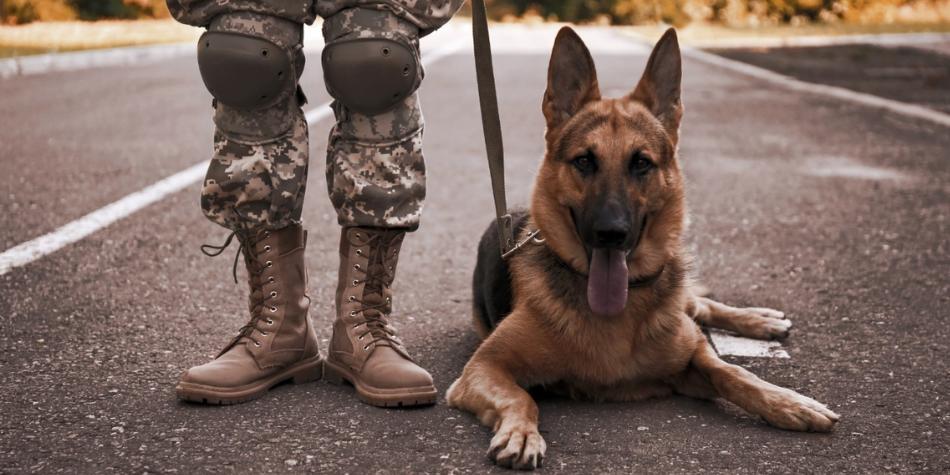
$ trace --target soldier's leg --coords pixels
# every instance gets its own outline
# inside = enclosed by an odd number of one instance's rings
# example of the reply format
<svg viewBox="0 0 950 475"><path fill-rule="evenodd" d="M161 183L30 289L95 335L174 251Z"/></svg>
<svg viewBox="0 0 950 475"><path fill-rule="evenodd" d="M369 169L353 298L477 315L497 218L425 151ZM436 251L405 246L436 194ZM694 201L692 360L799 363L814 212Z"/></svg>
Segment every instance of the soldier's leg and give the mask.
<svg viewBox="0 0 950 475"><path fill-rule="evenodd" d="M306 232L299 225L308 165L308 128L301 109L304 99L296 84L304 65L301 23L273 16L240 11L223 13L213 17L199 43L198 63L206 86L214 97L214 152L201 194L201 206L207 218L234 231L240 242L247 270L250 290L250 320L212 362L186 370L176 388L179 398L200 402L230 404L253 399L283 380L309 381L320 377L323 371L315 334L309 320L304 259ZM217 255L224 249L212 247Z"/></svg>
<svg viewBox="0 0 950 475"><path fill-rule="evenodd" d="M342 226L339 278L336 297L337 313L325 369L326 377L332 381L347 380L353 384L361 401L380 406L406 406L435 403L436 391L429 373L413 362L389 321L394 278L400 245L406 232L417 228L425 193L425 171L422 152L423 118L415 90L422 78L418 49L418 28L388 12L356 8L344 10L324 20L324 34L327 44L323 57L325 77L328 89L335 99L334 106L337 122L330 135L327 162L327 178L330 197Z"/></svg>

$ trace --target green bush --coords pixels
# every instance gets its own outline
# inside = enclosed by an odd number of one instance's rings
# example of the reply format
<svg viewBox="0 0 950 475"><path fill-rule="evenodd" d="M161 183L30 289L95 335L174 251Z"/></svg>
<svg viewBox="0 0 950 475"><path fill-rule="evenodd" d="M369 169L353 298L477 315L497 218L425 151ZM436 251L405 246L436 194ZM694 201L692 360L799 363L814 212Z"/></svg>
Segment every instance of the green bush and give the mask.
<svg viewBox="0 0 950 475"><path fill-rule="evenodd" d="M3 23L15 23L20 24L35 21L61 21L78 19L87 20L112 19L155 18L170 16L163 0L0 0L0 18Z"/></svg>
<svg viewBox="0 0 950 475"><path fill-rule="evenodd" d="M121 0L71 0L71 2L78 12L81 20L93 20L105 18L117 18L124 19L135 18L136 14L135 10Z"/></svg>

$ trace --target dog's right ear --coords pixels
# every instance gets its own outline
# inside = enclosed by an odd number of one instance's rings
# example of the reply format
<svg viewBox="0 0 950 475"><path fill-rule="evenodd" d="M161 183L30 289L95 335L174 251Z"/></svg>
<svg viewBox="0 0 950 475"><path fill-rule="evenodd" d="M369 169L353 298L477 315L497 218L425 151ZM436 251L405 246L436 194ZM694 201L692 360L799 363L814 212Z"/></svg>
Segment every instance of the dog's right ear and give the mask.
<svg viewBox="0 0 950 475"><path fill-rule="evenodd" d="M565 26L557 34L549 64L547 88L545 92L542 107L549 133L564 123L587 103L601 98L593 60L586 46L574 30Z"/></svg>

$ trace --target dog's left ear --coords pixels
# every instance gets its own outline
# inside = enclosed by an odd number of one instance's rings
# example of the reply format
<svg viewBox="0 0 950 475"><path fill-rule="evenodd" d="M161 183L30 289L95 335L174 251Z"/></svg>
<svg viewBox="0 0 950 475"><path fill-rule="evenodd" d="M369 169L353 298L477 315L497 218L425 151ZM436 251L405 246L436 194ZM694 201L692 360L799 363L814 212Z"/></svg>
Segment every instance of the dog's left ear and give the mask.
<svg viewBox="0 0 950 475"><path fill-rule="evenodd" d="M642 77L634 90L628 97L645 105L665 128L675 147L678 140L678 132L683 110L681 99L681 56L676 32L673 28L669 28L655 46L651 54Z"/></svg>

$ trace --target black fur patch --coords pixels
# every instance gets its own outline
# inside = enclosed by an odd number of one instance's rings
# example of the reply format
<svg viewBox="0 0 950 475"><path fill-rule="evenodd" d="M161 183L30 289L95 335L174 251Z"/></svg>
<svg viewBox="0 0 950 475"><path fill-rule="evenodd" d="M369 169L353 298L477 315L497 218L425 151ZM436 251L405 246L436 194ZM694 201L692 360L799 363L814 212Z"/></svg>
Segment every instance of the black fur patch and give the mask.
<svg viewBox="0 0 950 475"><path fill-rule="evenodd" d="M479 244L477 261L473 277L473 304L475 315L487 329L494 329L503 318L511 313L513 296L510 269L507 261L501 258L501 248L497 230L497 223L493 220L484 233ZM514 232L516 237L526 225L528 221L528 211L520 210L511 213Z"/></svg>

